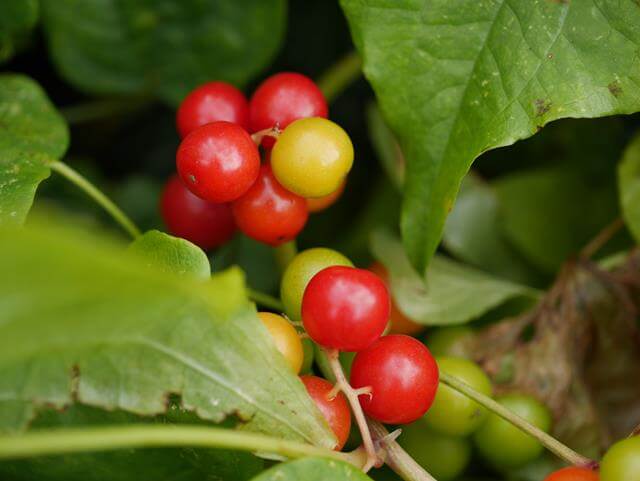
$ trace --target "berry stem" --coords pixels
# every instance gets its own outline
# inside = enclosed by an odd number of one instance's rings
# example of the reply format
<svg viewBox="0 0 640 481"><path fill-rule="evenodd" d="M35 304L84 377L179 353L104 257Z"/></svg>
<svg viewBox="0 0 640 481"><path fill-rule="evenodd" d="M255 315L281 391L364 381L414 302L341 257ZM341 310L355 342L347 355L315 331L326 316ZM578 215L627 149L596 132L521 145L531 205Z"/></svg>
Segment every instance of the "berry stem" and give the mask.
<svg viewBox="0 0 640 481"><path fill-rule="evenodd" d="M333 100L354 81L359 78L362 72L362 61L359 55L355 52L350 52L327 70L317 81L318 86L325 96L328 103Z"/></svg>
<svg viewBox="0 0 640 481"><path fill-rule="evenodd" d="M325 353L332 371L336 379L335 386L337 392L342 391L350 405L360 431L367 458L366 462L362 469L366 473L373 467L381 464L376 452L366 419L359 402L358 395L350 385L345 377L342 367L339 360L339 351L335 349L329 349L321 348Z"/></svg>
<svg viewBox="0 0 640 481"><path fill-rule="evenodd" d="M618 218L603 228L580 252L580 257L589 259L608 243L619 230L624 227L624 222L622 218Z"/></svg>
<svg viewBox="0 0 640 481"><path fill-rule="evenodd" d="M225 448L253 452L262 452L278 454L290 458L313 456L336 459L350 462L358 467L362 466L361 457L356 453L342 453L315 446L247 432L221 428L178 424L179 425L130 425L88 428L65 428L49 429L17 435L8 435L0 437L0 459L15 459L36 456L57 455L82 452L149 447L175 447L182 446L212 448Z"/></svg>
<svg viewBox="0 0 640 481"><path fill-rule="evenodd" d="M247 294L249 298L257 304L280 312L284 312L284 306L282 302L278 299L274 297L256 290L250 289L252 288L247 288Z"/></svg>
<svg viewBox="0 0 640 481"><path fill-rule="evenodd" d="M379 450L384 450L384 460L387 465L401 477L406 481L437 481L426 471L393 439L389 437L390 435L386 428L379 422L368 419L368 424Z"/></svg>
<svg viewBox="0 0 640 481"><path fill-rule="evenodd" d="M551 452L568 463L580 467L590 467L594 465L594 461L581 455L551 436L530 423L518 415L503 406L491 398L478 392L459 379L444 372L440 372L440 382L448 386L470 398L536 439Z"/></svg>
<svg viewBox="0 0 640 481"><path fill-rule="evenodd" d="M289 264L298 253L297 245L295 239L278 246L274 248L274 253L275 259L281 273L283 273Z"/></svg>
<svg viewBox="0 0 640 481"><path fill-rule="evenodd" d="M98 204L134 239L141 235L140 230L122 210L101 191L87 179L75 170L65 163L61 161L53 161L48 165L52 170L57 172L82 190Z"/></svg>
<svg viewBox="0 0 640 481"><path fill-rule="evenodd" d="M251 134L252 139L256 145L260 145L264 137L268 136L272 137L277 140L281 132L279 128L276 126L270 128L264 129Z"/></svg>

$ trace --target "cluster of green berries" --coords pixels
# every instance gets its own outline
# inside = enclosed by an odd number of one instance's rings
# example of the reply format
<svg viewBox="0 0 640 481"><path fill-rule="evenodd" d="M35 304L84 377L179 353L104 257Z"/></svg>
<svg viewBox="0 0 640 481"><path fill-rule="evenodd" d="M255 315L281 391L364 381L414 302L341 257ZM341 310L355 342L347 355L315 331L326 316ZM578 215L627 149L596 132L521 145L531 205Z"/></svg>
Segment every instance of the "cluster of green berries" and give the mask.
<svg viewBox="0 0 640 481"><path fill-rule="evenodd" d="M177 128L182 139L176 154L177 174L169 179L161 196L161 212L170 233L191 241L204 249L216 248L229 240L237 229L256 240L275 246L295 238L307 222L309 213L325 209L341 195L354 158L353 147L348 135L341 127L327 119L328 111L327 103L321 91L312 80L301 74L284 72L272 76L260 84L249 101L238 89L224 82L209 82L195 89L184 99L177 112Z"/></svg>

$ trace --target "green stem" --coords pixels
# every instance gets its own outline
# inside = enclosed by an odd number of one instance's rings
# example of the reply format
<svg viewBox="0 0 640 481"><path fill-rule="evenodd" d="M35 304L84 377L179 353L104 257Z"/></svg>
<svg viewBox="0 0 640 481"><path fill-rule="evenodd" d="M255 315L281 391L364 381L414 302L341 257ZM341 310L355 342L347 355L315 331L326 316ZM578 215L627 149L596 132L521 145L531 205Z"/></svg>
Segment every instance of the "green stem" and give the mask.
<svg viewBox="0 0 640 481"><path fill-rule="evenodd" d="M48 165L52 170L57 172L82 190L102 207L106 211L107 211L116 222L135 239L141 235L140 231L124 212L116 205L101 191L83 176L62 161L54 161Z"/></svg>
<svg viewBox="0 0 640 481"><path fill-rule="evenodd" d="M324 94L326 99L330 103L345 89L352 83L359 78L362 73L362 62L360 56L355 52L351 52L332 66L317 80L317 84Z"/></svg>
<svg viewBox="0 0 640 481"><path fill-rule="evenodd" d="M278 299L262 292L247 288L247 292L250 299L254 301L257 304L280 312L284 312L284 306L282 302Z"/></svg>
<svg viewBox="0 0 640 481"><path fill-rule="evenodd" d="M63 116L69 124L76 124L88 122L116 115L122 113L134 112L149 103L149 99L104 99L86 102L62 108L61 112Z"/></svg>
<svg viewBox="0 0 640 481"><path fill-rule="evenodd" d="M9 459L82 452L137 448L184 446L210 448L223 448L253 452L261 452L278 454L290 458L314 456L350 461L357 459L349 453L342 453L309 445L256 434L228 429L189 425L123 425L106 427L50 429L35 431L19 435L0 436L0 459Z"/></svg>
<svg viewBox="0 0 640 481"><path fill-rule="evenodd" d="M549 450L568 463L581 467L590 467L594 465L594 461L581 455L519 416L491 398L478 392L459 379L443 372L440 372L440 381L444 384L472 399L490 411L496 414L526 433L533 437Z"/></svg>
<svg viewBox="0 0 640 481"><path fill-rule="evenodd" d="M282 274L291 261L298 253L296 242L297 241L293 240L274 248L274 254L276 262Z"/></svg>

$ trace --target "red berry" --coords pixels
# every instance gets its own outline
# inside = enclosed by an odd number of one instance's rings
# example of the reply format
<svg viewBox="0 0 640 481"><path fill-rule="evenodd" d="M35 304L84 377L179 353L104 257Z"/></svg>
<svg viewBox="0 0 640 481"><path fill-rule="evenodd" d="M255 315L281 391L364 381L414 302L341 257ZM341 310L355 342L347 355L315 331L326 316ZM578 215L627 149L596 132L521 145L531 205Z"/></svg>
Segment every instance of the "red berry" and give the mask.
<svg viewBox="0 0 640 481"><path fill-rule="evenodd" d="M348 438L351 424L351 415L348 403L345 397L342 393L338 393L336 397L330 400L328 396L333 388L332 384L321 378L310 375L306 375L300 377L306 388L308 393L326 420L337 439L337 445L333 448L337 451L341 450Z"/></svg>
<svg viewBox="0 0 640 481"><path fill-rule="evenodd" d="M345 351L357 351L367 348L381 336L389 318L390 302L388 292L383 282L374 274L366 270L343 266L332 266L322 270L313 277L305 289L302 302L302 315L304 327L311 338L320 345Z"/></svg>
<svg viewBox="0 0 640 481"><path fill-rule="evenodd" d="M313 80L301 74L289 72L283 72L269 77L258 86L251 99L249 106L251 131L255 132L277 126L282 130L296 119L311 117L328 117L328 107L324 96ZM271 147L275 141L270 137L265 137L263 144L267 147Z"/></svg>
<svg viewBox="0 0 640 481"><path fill-rule="evenodd" d="M295 238L305 225L308 217L308 211L305 199L288 191L278 183L268 164L264 164L261 168L257 179L251 188L241 197L232 204L232 210L237 225L243 233L252 238L270 245L276 246Z"/></svg>
<svg viewBox="0 0 640 481"><path fill-rule="evenodd" d="M178 173L189 190L202 199L219 203L232 201L243 195L251 186L257 178L260 167L260 158L259 151L248 133L241 127L233 123L220 121L203 125L192 132L184 138L178 149L176 159Z"/></svg>
<svg viewBox="0 0 640 481"><path fill-rule="evenodd" d="M235 224L229 204L221 204L209 202L201 199L190 192L177 175L173 175L167 182L161 195L160 208L163 219L170 233L188 240L206 250L220 246L230 239L235 231Z"/></svg>
<svg viewBox="0 0 640 481"><path fill-rule="evenodd" d="M239 125L248 131L249 126L249 112L248 101L242 92L230 84L218 81L214 81L201 85L189 93L182 102L177 112L176 119L177 128L180 135L183 138L197 128L205 124L218 121L228 121Z"/></svg>
<svg viewBox="0 0 640 481"><path fill-rule="evenodd" d="M414 338L404 335L389 335L381 338L367 349L356 354L351 368L350 383L355 389L368 386L372 389L371 395L360 395L359 400L364 412L372 418L384 423L393 424L404 424L413 422L425 414L433 402L438 385L439 376L437 364L427 348Z"/></svg>
<svg viewBox="0 0 640 481"><path fill-rule="evenodd" d="M598 473L590 469L577 467L567 467L554 472L547 477L544 481L598 481L599 477Z"/></svg>

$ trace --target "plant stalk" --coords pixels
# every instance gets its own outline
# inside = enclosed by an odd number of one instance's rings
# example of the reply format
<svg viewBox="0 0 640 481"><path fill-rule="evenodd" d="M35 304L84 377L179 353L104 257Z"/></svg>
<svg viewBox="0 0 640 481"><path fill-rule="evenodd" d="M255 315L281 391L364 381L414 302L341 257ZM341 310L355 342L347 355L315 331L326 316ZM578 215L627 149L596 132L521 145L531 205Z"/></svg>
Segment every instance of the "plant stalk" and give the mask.
<svg viewBox="0 0 640 481"><path fill-rule="evenodd" d="M257 304L280 312L284 312L284 306L282 302L278 299L262 292L247 288L248 297L252 300Z"/></svg>
<svg viewBox="0 0 640 481"><path fill-rule="evenodd" d="M52 170L57 172L82 190L97 203L134 239L140 236L141 232L126 214L101 191L87 179L75 170L65 163L61 161L53 161L48 165Z"/></svg>
<svg viewBox="0 0 640 481"><path fill-rule="evenodd" d="M537 440L551 452L568 463L580 467L592 467L595 463L594 461L581 455L543 431L489 397L478 392L459 379L444 372L440 372L440 382L463 394L531 436Z"/></svg>
<svg viewBox="0 0 640 481"><path fill-rule="evenodd" d="M362 73L362 61L359 55L355 52L350 52L327 70L317 81L318 86L324 94L327 101L330 103L352 83L359 78Z"/></svg>
<svg viewBox="0 0 640 481"><path fill-rule="evenodd" d="M223 448L245 451L272 453L291 458L314 456L346 461L355 461L359 467L358 459L349 453L343 453L306 444L236 430L192 425L124 425L105 427L49 429L30 432L25 434L4 436L0 437L0 459L11 459L82 452L137 448L190 446L188 447Z"/></svg>

